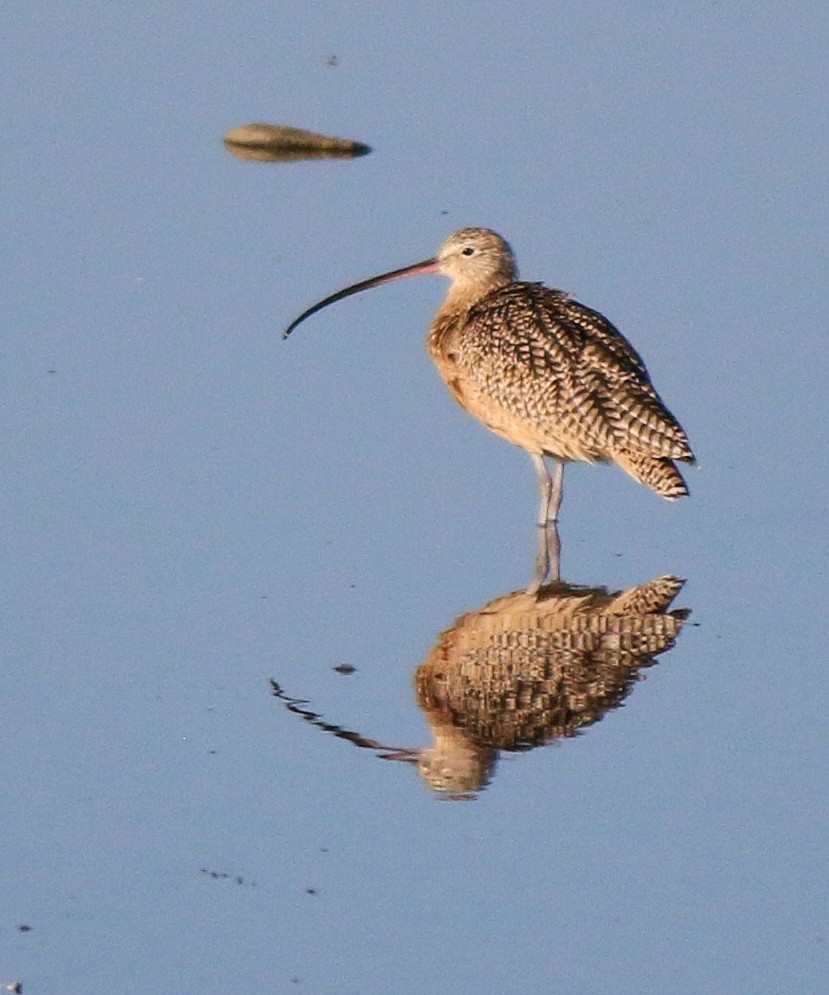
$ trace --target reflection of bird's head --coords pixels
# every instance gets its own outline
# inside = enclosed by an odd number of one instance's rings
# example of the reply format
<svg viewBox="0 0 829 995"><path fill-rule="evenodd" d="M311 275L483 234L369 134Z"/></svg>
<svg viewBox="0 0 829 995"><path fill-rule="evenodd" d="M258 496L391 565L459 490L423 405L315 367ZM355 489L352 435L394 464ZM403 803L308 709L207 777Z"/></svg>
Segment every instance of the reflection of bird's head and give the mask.
<svg viewBox="0 0 829 995"><path fill-rule="evenodd" d="M436 743L420 751L418 762L418 772L428 787L442 799L451 800L470 800L490 782L497 758L497 751L474 742L461 730L448 723L441 723L433 727Z"/></svg>
<svg viewBox="0 0 829 995"><path fill-rule="evenodd" d="M465 228L452 233L441 247L437 255L440 273L459 285L484 290L496 289L517 279L517 269L513 253L508 243L493 230L482 228Z"/></svg>

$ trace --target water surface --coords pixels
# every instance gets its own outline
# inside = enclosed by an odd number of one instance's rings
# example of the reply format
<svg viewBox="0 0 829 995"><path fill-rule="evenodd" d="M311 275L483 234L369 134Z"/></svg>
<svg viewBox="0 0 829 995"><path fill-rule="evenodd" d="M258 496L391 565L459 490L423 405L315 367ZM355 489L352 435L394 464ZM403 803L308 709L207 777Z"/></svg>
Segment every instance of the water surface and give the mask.
<svg viewBox="0 0 829 995"><path fill-rule="evenodd" d="M313 5L301 10L257 3L178 9L7 5L3 89L6 258L3 393L4 696L0 980L31 993L212 992L823 992L827 975L825 650L826 338L826 8L809 2L782 21L767 9L584 4L532 8L489 2L470 8ZM595 646L510 623L474 649L491 663L446 672L447 646L481 610L519 595L533 571L536 494L531 462L457 409L429 363L422 340L446 286L439 278L406 281L339 303L283 344L280 329L306 305L348 283L431 255L451 229L493 226L513 243L523 277L562 287L608 315L633 341L699 454L690 500L668 505L611 467L568 470L561 529L563 581L602 600L670 575L686 582L660 613L682 611L644 665L605 652L623 624L580 620ZM354 161L269 164L238 161L221 147L224 132L255 119L361 138L375 151Z"/></svg>

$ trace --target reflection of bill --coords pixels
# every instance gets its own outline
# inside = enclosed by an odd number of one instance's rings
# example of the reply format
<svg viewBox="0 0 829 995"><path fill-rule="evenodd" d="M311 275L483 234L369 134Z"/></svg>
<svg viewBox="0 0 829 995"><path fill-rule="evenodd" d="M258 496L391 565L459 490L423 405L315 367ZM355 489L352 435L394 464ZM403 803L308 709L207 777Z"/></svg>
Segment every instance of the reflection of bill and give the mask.
<svg viewBox="0 0 829 995"><path fill-rule="evenodd" d="M621 593L554 582L535 595L519 592L498 597L479 610L462 615L446 630L415 673L417 701L432 729L435 744L420 749L394 748L324 721L301 700L289 698L274 681L273 692L289 709L321 729L376 752L381 758L414 763L426 784L441 797L455 800L472 798L490 782L500 751L524 751L577 735L623 703L640 677L639 671L656 663L655 657L673 646L689 613L686 609L667 610L685 582L667 575Z"/></svg>
<svg viewBox="0 0 829 995"><path fill-rule="evenodd" d="M224 136L224 143L228 151L240 158L253 161L284 162L325 158L352 158L368 154L371 150L369 146L355 141L325 136L292 127L259 123L251 123L232 130Z"/></svg>

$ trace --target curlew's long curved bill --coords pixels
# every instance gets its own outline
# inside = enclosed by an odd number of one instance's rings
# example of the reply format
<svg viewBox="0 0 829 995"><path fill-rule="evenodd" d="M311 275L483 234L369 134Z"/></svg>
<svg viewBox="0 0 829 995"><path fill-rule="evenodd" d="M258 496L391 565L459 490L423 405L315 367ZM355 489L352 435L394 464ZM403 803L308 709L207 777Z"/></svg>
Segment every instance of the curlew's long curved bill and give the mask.
<svg viewBox="0 0 829 995"><path fill-rule="evenodd" d="M418 263L382 274L347 287L316 303L301 314L288 326L283 335L283 339L288 337L300 323L315 313L329 305L359 292L406 277L438 272L439 263L437 259L431 258Z"/></svg>

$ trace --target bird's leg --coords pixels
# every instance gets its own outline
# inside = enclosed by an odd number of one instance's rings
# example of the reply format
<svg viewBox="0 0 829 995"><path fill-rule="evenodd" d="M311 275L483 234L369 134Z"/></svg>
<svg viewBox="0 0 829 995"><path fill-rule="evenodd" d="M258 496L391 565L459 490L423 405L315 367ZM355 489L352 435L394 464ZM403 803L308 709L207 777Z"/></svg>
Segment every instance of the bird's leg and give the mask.
<svg viewBox="0 0 829 995"><path fill-rule="evenodd" d="M541 498L538 519L538 546L533 578L527 590L528 594L536 594L546 579L560 580L560 539L556 523L563 492L563 463L558 460L554 477L551 479L546 463L540 454L531 454L538 478Z"/></svg>
<svg viewBox="0 0 829 995"><path fill-rule="evenodd" d="M536 453L532 453L531 457L537 473L541 498L537 523L539 527L545 527L548 516L548 508L550 503L553 485L545 462L542 456Z"/></svg>
<svg viewBox="0 0 829 995"><path fill-rule="evenodd" d="M549 558L549 549L546 539L546 528L539 525L537 528L538 544L534 573L530 584L525 591L529 595L536 595L544 582L548 574L550 565Z"/></svg>
<svg viewBox="0 0 829 995"><path fill-rule="evenodd" d="M557 459L554 477L551 479L547 465L540 454L531 454L538 478L541 497L538 520L538 526L544 526L549 522L556 522L563 494L564 463Z"/></svg>
<svg viewBox="0 0 829 995"><path fill-rule="evenodd" d="M538 545L533 578L527 589L529 595L536 595L546 578L550 568L549 553L549 547L546 541L546 526L547 514L552 488L552 484L546 464L541 454L530 453L537 474L541 498L540 503L537 524Z"/></svg>
<svg viewBox="0 0 829 995"><path fill-rule="evenodd" d="M561 545L557 522L554 520L548 522L544 531L545 541L548 550L549 568L549 582L560 582L560 561Z"/></svg>
<svg viewBox="0 0 829 995"><path fill-rule="evenodd" d="M564 462L560 460L556 460L556 467L551 489L547 512L547 523L556 523L558 519L558 515L563 495Z"/></svg>
<svg viewBox="0 0 829 995"><path fill-rule="evenodd" d="M527 594L536 595L546 579L552 582L560 580L560 539L557 524L553 522L548 522L543 526L537 526L538 544L534 574L531 582L527 589Z"/></svg>

